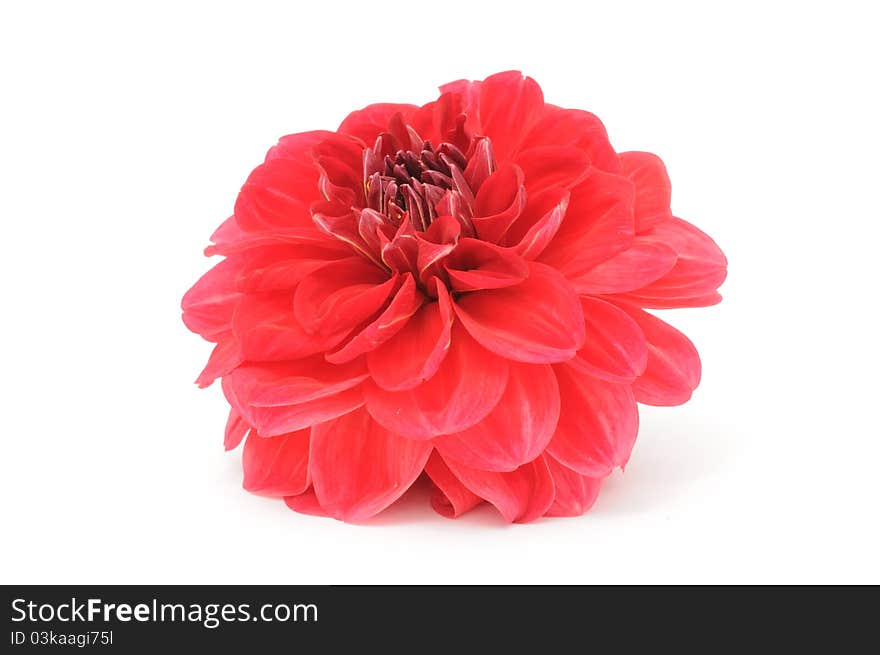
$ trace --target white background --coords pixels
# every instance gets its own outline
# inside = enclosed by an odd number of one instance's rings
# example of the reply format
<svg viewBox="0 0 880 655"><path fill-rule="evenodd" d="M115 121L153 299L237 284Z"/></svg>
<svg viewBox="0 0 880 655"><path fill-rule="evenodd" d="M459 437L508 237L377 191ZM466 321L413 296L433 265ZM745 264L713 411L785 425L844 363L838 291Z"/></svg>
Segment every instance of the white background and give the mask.
<svg viewBox="0 0 880 655"><path fill-rule="evenodd" d="M880 582L877 300L880 227L876 20L869 3L716 3L532 2L321 2L297 3L4 3L0 15L0 272L2 276L2 421L0 579L3 583ZM488 506L453 522L432 514L424 489L364 527L298 515L280 503L242 492L238 453L222 452L225 403L218 387L201 392L192 384L211 348L184 328L179 318L179 297L210 264L200 254L213 228L230 214L239 185L281 134L336 126L348 111L376 101L428 102L439 83L515 68L537 78L550 102L592 110L604 120L617 150L648 149L664 157L674 183L673 209L714 236L730 258L730 274L720 306L666 315L693 338L704 360L704 379L692 402L680 408L646 408L631 466L612 478L587 516L507 527Z"/></svg>

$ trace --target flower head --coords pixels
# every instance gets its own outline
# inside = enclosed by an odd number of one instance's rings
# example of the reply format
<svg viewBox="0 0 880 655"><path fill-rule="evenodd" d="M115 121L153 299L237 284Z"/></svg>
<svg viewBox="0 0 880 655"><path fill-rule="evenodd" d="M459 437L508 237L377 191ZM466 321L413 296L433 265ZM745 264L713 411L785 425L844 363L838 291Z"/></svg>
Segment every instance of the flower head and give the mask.
<svg viewBox="0 0 880 655"><path fill-rule="evenodd" d="M593 504L603 479L628 461L638 430L637 402L671 406L687 401L700 380L700 360L690 340L643 308L695 307L716 304L726 272L725 256L708 236L670 212L670 183L660 158L644 152L615 153L596 115L546 104L535 80L507 71L478 82L460 81L441 87L441 96L427 105L379 104L351 113L335 132L317 131L284 136L243 184L232 216L217 229L205 254L225 256L182 299L185 325L216 345L197 382L204 387L219 377L231 407L224 443L232 450L246 437L242 458L246 490L283 498L292 509L356 521L371 517L398 499L424 471L435 485L434 509L453 517L487 500L509 521L529 521L542 516L579 515Z"/></svg>

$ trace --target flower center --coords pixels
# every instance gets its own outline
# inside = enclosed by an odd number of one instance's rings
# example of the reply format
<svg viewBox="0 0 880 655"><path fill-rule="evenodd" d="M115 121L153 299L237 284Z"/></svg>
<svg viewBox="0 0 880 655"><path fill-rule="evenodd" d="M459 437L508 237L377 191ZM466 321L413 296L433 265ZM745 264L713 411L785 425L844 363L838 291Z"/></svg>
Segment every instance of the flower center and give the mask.
<svg viewBox="0 0 880 655"><path fill-rule="evenodd" d="M416 231L425 231L438 216L454 216L462 225L464 236L473 236L472 224L474 191L466 173L473 156L470 151L466 154L452 143L445 142L436 146L429 140L423 141L413 129L408 127L405 134L410 146L399 147L404 139L390 134L381 135L374 146L364 151L364 187L367 207L383 215L396 225L407 219Z"/></svg>

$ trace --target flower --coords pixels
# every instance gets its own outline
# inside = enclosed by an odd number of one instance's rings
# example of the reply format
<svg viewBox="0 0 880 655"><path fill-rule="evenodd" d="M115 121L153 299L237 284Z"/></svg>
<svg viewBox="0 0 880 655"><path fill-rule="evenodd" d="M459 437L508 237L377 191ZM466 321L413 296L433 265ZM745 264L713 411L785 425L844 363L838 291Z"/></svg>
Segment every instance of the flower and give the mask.
<svg viewBox="0 0 880 655"><path fill-rule="evenodd" d="M183 296L183 319L190 329L216 345L197 383L207 387L218 377L231 407L224 439L227 450L243 441L244 489L282 499L294 510L360 522L387 508L425 472L435 487L431 505L442 515L455 517L486 500L508 521L527 522L543 516L579 516L594 503L603 479L628 461L638 431L638 403L673 406L687 401L701 378L700 359L688 337L644 310L715 305L727 260L710 237L670 212L670 184L662 160L648 152L615 152L599 119L591 113L546 104L537 82L516 72L503 72L479 82L459 81L441 87L441 96L425 105L375 104L349 114L336 132L316 131L284 136L246 180L231 216L214 233L205 254L225 256Z"/></svg>

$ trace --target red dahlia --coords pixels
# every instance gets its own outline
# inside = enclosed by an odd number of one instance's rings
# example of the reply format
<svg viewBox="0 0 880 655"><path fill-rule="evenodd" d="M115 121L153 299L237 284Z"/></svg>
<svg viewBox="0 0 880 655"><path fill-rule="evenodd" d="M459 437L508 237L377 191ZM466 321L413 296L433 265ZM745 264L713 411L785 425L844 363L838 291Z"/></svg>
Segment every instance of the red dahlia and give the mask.
<svg viewBox="0 0 880 655"><path fill-rule="evenodd" d="M182 302L185 325L216 345L197 383L208 387L218 376L231 407L224 444L232 450L247 436L243 450L244 488L256 493L283 498L293 510L355 521L375 515L399 498L424 471L435 486L434 509L455 517L486 500L509 521L527 522L542 516L580 515L593 504L603 479L628 461L638 430L637 402L671 406L687 401L700 380L700 359L688 337L642 309L715 305L726 273L726 257L708 236L670 212L670 183L660 158L645 152L616 153L596 115L546 104L536 81L508 71L478 82L460 81L441 87L441 96L425 105L377 104L349 114L336 132L318 131L284 136L243 184L232 215L215 232L205 254L225 256L188 291Z"/></svg>

